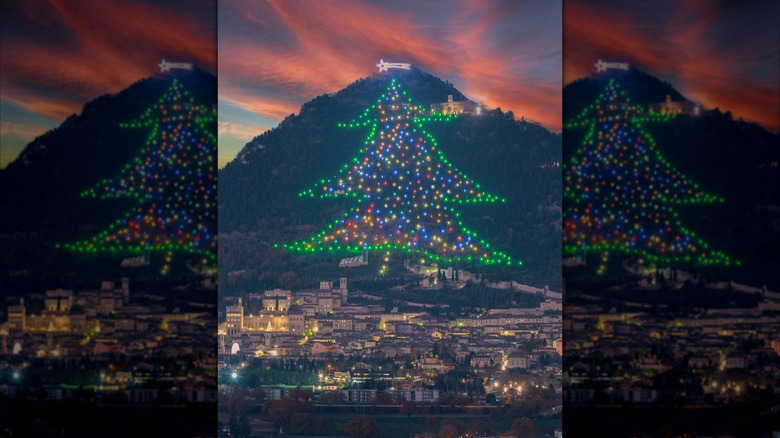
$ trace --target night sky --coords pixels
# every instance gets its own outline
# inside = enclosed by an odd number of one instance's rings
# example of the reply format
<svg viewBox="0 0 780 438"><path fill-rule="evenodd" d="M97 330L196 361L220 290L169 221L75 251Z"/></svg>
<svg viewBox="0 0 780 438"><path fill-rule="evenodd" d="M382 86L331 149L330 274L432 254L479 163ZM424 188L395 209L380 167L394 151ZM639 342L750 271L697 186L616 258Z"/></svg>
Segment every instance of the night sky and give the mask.
<svg viewBox="0 0 780 438"><path fill-rule="evenodd" d="M232 158L248 140L274 126L286 116L298 112L302 104L321 94L336 92L358 79L373 74L380 58L390 62L406 62L452 83L470 99L534 120L555 131L561 130L561 1L500 1L462 0L442 2L396 1L249 1L221 2L219 13L219 67L220 167Z"/></svg>
<svg viewBox="0 0 780 438"><path fill-rule="evenodd" d="M187 0L167 1L161 6L152 0L114 1L2 0L0 8L0 123L0 167L4 167L35 137L57 126L71 114L79 113L84 104L103 94L119 92L134 82L159 72L158 65L162 58L172 61L191 62L206 71L216 74L216 0Z"/></svg>
<svg viewBox="0 0 780 438"><path fill-rule="evenodd" d="M447 2L285 2L279 1L223 2L219 8L220 165L227 163L249 139L272 127L316 95L335 92L357 79L375 73L378 59L409 63L451 82L471 99L538 121L552 130L560 131L561 84L593 73L596 59L627 62L670 83L690 99L760 124L774 131L780 131L780 0L741 2L696 1L680 2L597 2L566 0L563 10L565 36L561 36L561 2L467 1ZM0 42L0 167L4 167L32 138L60 124L68 115L80 112L83 104L104 93L116 93L141 78L156 74L160 58L192 62L209 72L216 72L216 0L168 1L161 7L154 1L1 1ZM561 70L561 41L565 69Z"/></svg>
<svg viewBox="0 0 780 438"><path fill-rule="evenodd" d="M605 61L627 62L660 79L669 82L688 99L722 111L731 111L734 117L756 122L773 131L780 131L780 1L639 1L635 2L609 1L565 0L564 5L564 84L595 72L594 64L600 58Z"/></svg>

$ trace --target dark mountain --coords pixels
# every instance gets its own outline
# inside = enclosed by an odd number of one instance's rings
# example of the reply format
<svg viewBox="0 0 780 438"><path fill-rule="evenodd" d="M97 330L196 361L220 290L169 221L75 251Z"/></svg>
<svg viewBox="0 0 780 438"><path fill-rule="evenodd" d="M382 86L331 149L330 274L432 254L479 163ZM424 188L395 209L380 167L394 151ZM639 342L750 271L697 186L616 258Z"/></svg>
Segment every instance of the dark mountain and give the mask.
<svg viewBox="0 0 780 438"><path fill-rule="evenodd" d="M450 84L418 69L407 71L390 71L356 81L337 93L319 96L303 105L299 114L288 116L276 127L253 139L241 151L219 174L220 273L264 263L255 246L230 245L228 233L259 233L264 244L288 242L308 236L352 206L349 200L299 198L297 194L321 179L331 177L354 156L368 134L368 130L339 128L338 123L352 121L384 93L392 78L396 78L415 104L426 106L446 101L449 94L456 102L468 99ZM494 110L477 115L463 115L448 123L428 123L425 127L435 138L444 156L482 186L486 191L507 198L506 204L482 204L465 206L462 211L464 223L494 245L527 263L516 278L525 280L532 284L559 287L560 245L560 157L561 137L534 123L516 121L511 113Z"/></svg>
<svg viewBox="0 0 780 438"><path fill-rule="evenodd" d="M780 220L780 136L754 123L734 119L730 112L705 108L699 115L681 114L666 122L644 124L644 128L654 139L659 150L675 168L700 185L703 190L724 198L724 204L692 206L680 209L681 223L693 230L714 247L743 262L740 268L717 270L711 274L760 286L764 284L780 287ZM564 122L570 120L595 101L612 77L633 102L645 107L649 104L663 102L668 94L675 100L684 100L683 96L669 84L636 69L625 71L610 71L574 81L563 89ZM565 129L564 136L564 162L581 143L586 129Z"/></svg>
<svg viewBox="0 0 780 438"><path fill-rule="evenodd" d="M178 78L196 101L204 105L216 105L216 77L196 68L192 71L175 71L140 80L117 94L101 96L84 105L81 114L70 116L58 127L38 137L25 147L20 156L0 172L0 232L36 232L61 234L73 226L100 222L107 206L105 201L81 199L78 194L99 181L116 173L141 150L149 133L146 129L129 129L120 127L120 123L133 121L162 96L174 78Z"/></svg>
<svg viewBox="0 0 780 438"><path fill-rule="evenodd" d="M105 228L127 210L127 200L105 200L79 197L81 192L92 187L102 179L117 174L123 166L141 152L150 133L148 129L132 129L120 127L121 123L133 121L158 101L176 77L198 104L216 107L217 83L215 76L198 69L160 74L138 81L117 94L101 96L84 105L81 113L70 116L58 127L40 136L27 145L19 157L0 172L0 260L5 271L43 268L52 264L60 265L67 257L68 263L78 257L53 250L54 244L86 238Z"/></svg>
<svg viewBox="0 0 780 438"><path fill-rule="evenodd" d="M668 94L675 101L688 100L680 93L674 89L672 85L633 67L626 71L622 70L609 70L576 80L564 87L565 93L563 104L563 120L567 121L572 119L580 113L587 105L591 104L606 87L610 79L616 79L624 90L628 91L633 103L645 106L652 103L663 102Z"/></svg>

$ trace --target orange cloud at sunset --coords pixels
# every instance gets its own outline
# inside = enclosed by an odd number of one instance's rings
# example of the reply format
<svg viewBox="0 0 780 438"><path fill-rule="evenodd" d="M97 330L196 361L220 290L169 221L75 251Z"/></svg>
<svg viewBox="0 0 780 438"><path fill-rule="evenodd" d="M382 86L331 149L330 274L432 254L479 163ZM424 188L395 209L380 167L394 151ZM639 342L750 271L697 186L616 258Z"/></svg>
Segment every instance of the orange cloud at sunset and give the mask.
<svg viewBox="0 0 780 438"><path fill-rule="evenodd" d="M564 5L564 83L592 74L597 59L628 63L670 83L688 99L702 103L705 107L731 111L734 116L756 122L773 131L780 131L780 47L780 1L733 3L695 1L689 2L658 2L627 6L617 2L601 2L571 1Z"/></svg>
<svg viewBox="0 0 780 438"><path fill-rule="evenodd" d="M207 71L216 72L216 2L212 0L188 1L167 1L163 6L151 1L96 1L32 0L2 3L2 33L0 63L2 70L0 94L4 120L17 114L15 124L33 124L28 119L33 116L49 119L58 123L71 114L79 112L84 104L102 94L118 92L135 82L158 72L157 65L162 58L190 62Z"/></svg>
<svg viewBox="0 0 780 438"><path fill-rule="evenodd" d="M396 62L406 62L451 82L469 98L539 122L556 132L561 126L561 27L561 11L559 2L497 2L465 1L431 4L412 2L380 3L351 1L329 2L271 1L264 2L246 1L220 5L219 78L220 102L277 122L317 95L335 92L356 80L374 73L380 58ZM221 113L220 117L232 117L226 113Z"/></svg>

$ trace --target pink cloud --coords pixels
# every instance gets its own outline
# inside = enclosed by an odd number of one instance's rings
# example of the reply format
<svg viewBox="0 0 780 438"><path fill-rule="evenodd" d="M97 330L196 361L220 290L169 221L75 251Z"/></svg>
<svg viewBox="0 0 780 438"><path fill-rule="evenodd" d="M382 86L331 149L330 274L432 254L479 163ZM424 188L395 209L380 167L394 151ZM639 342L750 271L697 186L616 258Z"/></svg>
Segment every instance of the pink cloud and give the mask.
<svg viewBox="0 0 780 438"><path fill-rule="evenodd" d="M490 106L496 106L539 121L553 129L560 129L560 28L548 28L548 36L538 29L525 45L503 46L495 28L509 21L500 4L468 2L441 9L442 17L420 16L432 12L423 5L419 9L359 2L290 2L270 1L265 3L246 2L234 3L220 23L220 30L227 21L234 30L221 35L219 50L220 97L264 117L278 120L316 95L335 92L357 79L373 73L379 58L408 62L441 78L450 80L468 96ZM538 65L544 62L553 63L547 72L539 73ZM551 51L553 55L540 60L539 51Z"/></svg>
<svg viewBox="0 0 780 438"><path fill-rule="evenodd" d="M216 71L216 29L198 23L196 17L188 12L188 8L164 7L138 2L70 2L55 0L48 2L39 1L17 2L18 10L8 11L16 16L13 28L3 29L2 58L2 99L27 110L52 118L61 119L79 110L83 104L101 94L117 92L134 82L155 73L160 59L165 56L192 62L207 70ZM210 2L199 2L200 7Z"/></svg>
<svg viewBox="0 0 780 438"><path fill-rule="evenodd" d="M2 121L0 124L0 135L5 136L14 136L28 138L34 138L44 133L47 129L44 127L22 123L6 121Z"/></svg>
<svg viewBox="0 0 780 438"><path fill-rule="evenodd" d="M218 135L232 135L239 138L243 138L249 140L263 132L257 128L258 127L223 121L219 121L218 124Z"/></svg>
<svg viewBox="0 0 780 438"><path fill-rule="evenodd" d="M666 11L651 7L644 9L599 8L588 4L570 2L564 9L564 83L592 74L595 61L600 57L606 60L629 62L663 80L668 81L687 97L705 105L731 111L736 116L757 122L774 131L780 130L780 72L777 39L780 35L776 23L772 30L755 25L757 15L763 12L752 8L736 8L708 3L687 3Z"/></svg>

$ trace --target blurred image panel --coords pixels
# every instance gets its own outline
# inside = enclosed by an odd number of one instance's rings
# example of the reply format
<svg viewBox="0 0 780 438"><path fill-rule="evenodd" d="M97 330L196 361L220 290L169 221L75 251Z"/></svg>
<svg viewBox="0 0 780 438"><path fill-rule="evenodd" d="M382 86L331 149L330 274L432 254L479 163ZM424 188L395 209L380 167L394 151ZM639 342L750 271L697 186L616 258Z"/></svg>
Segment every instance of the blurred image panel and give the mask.
<svg viewBox="0 0 780 438"><path fill-rule="evenodd" d="M780 212L780 2L657 2L627 5L617 1L565 1L563 20L563 166L564 338L563 387L564 425L578 436L773 436L780 433Z"/></svg>
<svg viewBox="0 0 780 438"><path fill-rule="evenodd" d="M2 152L0 158L0 423L0 436L131 437L151 433L173 436L216 436L216 356L217 158L216 1L115 1L50 2L37 1L3 1L0 31L0 108Z"/></svg>

